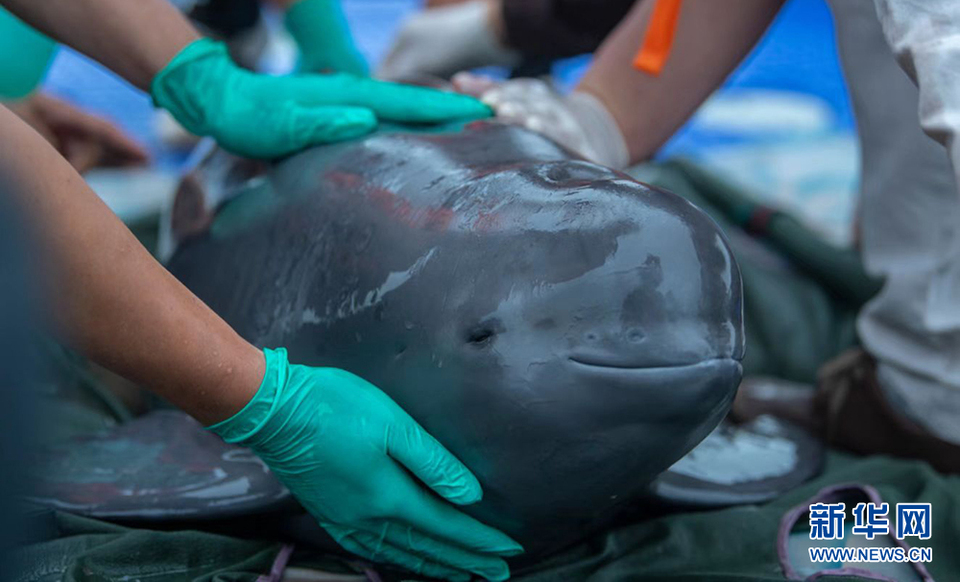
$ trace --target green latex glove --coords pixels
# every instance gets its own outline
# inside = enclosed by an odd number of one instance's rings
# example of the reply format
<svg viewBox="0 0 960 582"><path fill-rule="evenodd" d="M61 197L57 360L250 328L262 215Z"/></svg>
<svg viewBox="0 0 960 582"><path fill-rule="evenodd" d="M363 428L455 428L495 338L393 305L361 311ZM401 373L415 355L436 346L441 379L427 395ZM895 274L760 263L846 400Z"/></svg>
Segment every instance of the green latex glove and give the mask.
<svg viewBox="0 0 960 582"><path fill-rule="evenodd" d="M197 135L213 137L224 148L239 155L258 158L277 158L312 145L354 138L374 130L379 119L409 123L435 123L461 119L474 119L491 116L491 111L487 106L468 96L378 81L346 74L273 77L242 70L231 61L223 44L207 39L201 39L188 45L153 79L151 91L155 104L166 109L187 129Z"/></svg>
<svg viewBox="0 0 960 582"><path fill-rule="evenodd" d="M369 559L392 563L427 576L466 581L470 572L496 581L509 578L509 569L500 556L518 555L523 549L508 536L473 519L452 506L478 502L482 496L481 487L472 473L377 387L348 372L333 368L314 368L288 364L285 349L265 350L266 372L262 385L249 403L234 416L208 428L228 442L241 444L254 450L332 537L348 550Z"/></svg>
<svg viewBox="0 0 960 582"><path fill-rule="evenodd" d="M53 41L32 28L4 9L0 7L0 54L4 59L2 71L0 75L0 99L19 99L27 96L39 85L47 71L56 47Z"/></svg>
<svg viewBox="0 0 960 582"><path fill-rule="evenodd" d="M369 69L364 59L355 46L339 0L299 0L287 12L285 19L286 27L298 45L301 55L299 70L303 72L318 73L341 72L362 76L368 75Z"/></svg>

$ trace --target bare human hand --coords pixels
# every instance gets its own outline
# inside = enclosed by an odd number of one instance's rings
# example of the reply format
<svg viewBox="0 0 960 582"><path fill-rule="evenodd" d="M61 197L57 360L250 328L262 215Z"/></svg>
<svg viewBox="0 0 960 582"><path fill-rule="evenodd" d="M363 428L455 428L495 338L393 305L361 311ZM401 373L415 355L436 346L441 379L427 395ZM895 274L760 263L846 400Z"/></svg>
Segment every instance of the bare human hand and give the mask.
<svg viewBox="0 0 960 582"><path fill-rule="evenodd" d="M57 150L80 173L98 167L121 167L142 165L148 161L148 155L142 146L127 136L113 123L103 118L89 114L64 101L48 95L37 93L23 101L11 104L9 108L46 138Z"/></svg>

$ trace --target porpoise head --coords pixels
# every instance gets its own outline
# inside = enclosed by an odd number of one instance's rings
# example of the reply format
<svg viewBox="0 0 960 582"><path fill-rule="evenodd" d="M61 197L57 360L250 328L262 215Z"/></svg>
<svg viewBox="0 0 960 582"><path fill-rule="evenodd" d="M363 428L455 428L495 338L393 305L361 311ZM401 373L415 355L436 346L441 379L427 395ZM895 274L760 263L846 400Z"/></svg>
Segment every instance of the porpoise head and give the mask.
<svg viewBox="0 0 960 582"><path fill-rule="evenodd" d="M326 363L350 369L379 386L475 472L485 489L484 502L467 510L514 535L532 551L572 540L612 513L700 441L725 415L740 379L744 343L739 270L721 231L703 212L676 195L638 183L624 175L585 162L566 160L500 167L473 177L435 207L385 205L376 192L356 203L375 208L366 248L386 250L358 269L353 290L321 305L317 312L337 315L294 345L311 346L293 355L309 363Z"/></svg>
<svg viewBox="0 0 960 582"><path fill-rule="evenodd" d="M739 270L722 233L710 218L680 197L637 182L619 173L576 159L546 139L520 128L484 124L450 135L377 134L355 143L309 150L282 163L244 188L246 192L219 210L207 234L178 253L171 268L244 336L262 346L287 346L292 362L346 368L381 388L476 474L485 490L483 501L465 510L515 536L532 557L580 538L621 512L657 476L701 440L725 415L739 382L744 344ZM229 182L208 165L212 184Z"/></svg>

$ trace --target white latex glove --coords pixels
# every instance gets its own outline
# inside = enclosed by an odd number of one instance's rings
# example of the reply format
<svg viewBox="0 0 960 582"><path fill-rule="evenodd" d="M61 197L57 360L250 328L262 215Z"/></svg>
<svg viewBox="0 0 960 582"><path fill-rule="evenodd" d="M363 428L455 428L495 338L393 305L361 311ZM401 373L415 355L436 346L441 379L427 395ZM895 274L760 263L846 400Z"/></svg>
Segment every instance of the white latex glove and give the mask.
<svg viewBox="0 0 960 582"><path fill-rule="evenodd" d="M615 119L601 102L590 93L575 91L563 96L552 85L540 79L524 78L498 82L466 73L460 73L453 78L453 85L457 90L477 97L495 110L498 119L519 125L542 134L593 162L616 169L626 168L630 161L626 141Z"/></svg>
<svg viewBox="0 0 960 582"><path fill-rule="evenodd" d="M425 74L447 78L458 71L487 65L514 66L520 62L520 53L502 45L493 27L490 15L497 5L486 0L473 0L466 2L429 9L419 13L407 20L402 26L393 46L376 72L376 77L393 80Z"/></svg>

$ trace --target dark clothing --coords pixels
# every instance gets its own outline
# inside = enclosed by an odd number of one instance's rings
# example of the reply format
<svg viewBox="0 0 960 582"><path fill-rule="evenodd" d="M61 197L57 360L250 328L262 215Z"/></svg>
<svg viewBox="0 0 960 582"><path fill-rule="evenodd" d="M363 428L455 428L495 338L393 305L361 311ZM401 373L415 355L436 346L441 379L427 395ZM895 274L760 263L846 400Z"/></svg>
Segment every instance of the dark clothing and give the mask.
<svg viewBox="0 0 960 582"><path fill-rule="evenodd" d="M229 38L255 27L261 18L259 0L207 0L197 3L189 13L191 19L218 37Z"/></svg>
<svg viewBox="0 0 960 582"><path fill-rule="evenodd" d="M507 44L520 52L527 58L561 58L594 51L604 39L626 15L636 0L503 0L503 16Z"/></svg>
<svg viewBox="0 0 960 582"><path fill-rule="evenodd" d="M891 405L882 389L876 373L876 361L862 349L857 348L840 355L822 368L815 403L817 417L823 420L823 438L831 445L861 454L879 454L924 460L943 473L960 473L960 446L939 438L924 427L918 425Z"/></svg>

